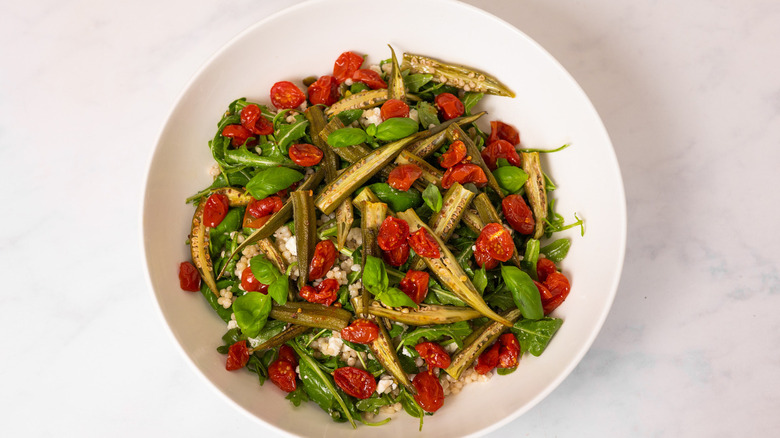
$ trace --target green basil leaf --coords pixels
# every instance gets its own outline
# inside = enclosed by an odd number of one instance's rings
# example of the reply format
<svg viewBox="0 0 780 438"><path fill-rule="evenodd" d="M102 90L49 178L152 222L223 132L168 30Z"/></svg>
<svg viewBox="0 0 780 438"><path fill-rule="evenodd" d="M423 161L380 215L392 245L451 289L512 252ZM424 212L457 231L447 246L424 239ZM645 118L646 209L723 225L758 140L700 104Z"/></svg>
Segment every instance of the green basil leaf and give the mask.
<svg viewBox="0 0 780 438"><path fill-rule="evenodd" d="M223 321L228 322L231 320L231 315L234 311L230 308L225 309L218 301L218 297L214 294L205 282L202 282L200 292L205 298L209 304L215 311Z"/></svg>
<svg viewBox="0 0 780 438"><path fill-rule="evenodd" d="M272 306L270 297L258 292L248 292L242 296L238 297L233 304L233 311L236 317L236 321L239 327L247 336L252 338L257 337L266 322Z"/></svg>
<svg viewBox="0 0 780 438"><path fill-rule="evenodd" d="M492 172L498 183L501 188L511 194L519 192L528 178L528 174L518 167L512 166L505 166L503 167L499 167Z"/></svg>
<svg viewBox="0 0 780 438"><path fill-rule="evenodd" d="M354 122L354 121L359 120L362 115L363 111L362 109L352 109L350 110L346 110L341 112L336 116L341 120L343 124L347 126ZM360 83L358 84L365 85Z"/></svg>
<svg viewBox="0 0 780 438"><path fill-rule="evenodd" d="M466 92L462 100L465 108L465 115L471 115L471 109L484 97L484 93L470 92Z"/></svg>
<svg viewBox="0 0 780 438"><path fill-rule="evenodd" d="M372 137L376 135L377 129L377 125L376 125L372 123L366 127L365 131L367 135Z"/></svg>
<svg viewBox="0 0 780 438"><path fill-rule="evenodd" d="M472 281L473 284L482 295L488 283L486 270L484 266L482 268L474 272L474 275Z"/></svg>
<svg viewBox="0 0 780 438"><path fill-rule="evenodd" d="M384 121L377 126L375 137L380 140L387 141L395 141L409 136L417 132L420 124L418 122L406 117L396 117Z"/></svg>
<svg viewBox="0 0 780 438"><path fill-rule="evenodd" d="M291 125L281 125L275 133L276 139L280 148L286 153L290 145L292 145L294 141L299 139L304 136L309 125L308 121L302 118L302 119Z"/></svg>
<svg viewBox="0 0 780 438"><path fill-rule="evenodd" d="M259 282L266 285L270 285L275 282L278 278L282 276L281 272L275 267L271 261L261 254L253 257L249 263L252 273L257 280Z"/></svg>
<svg viewBox="0 0 780 438"><path fill-rule="evenodd" d="M532 355L537 356L541 355L556 332L561 327L563 320L549 317L545 317L537 320L522 319L516 322L511 330L517 335L522 351L529 351Z"/></svg>
<svg viewBox="0 0 780 438"><path fill-rule="evenodd" d="M384 263L380 258L368 255L363 272L362 278L364 287L370 292L375 295L383 293L389 287L389 281Z"/></svg>
<svg viewBox="0 0 780 438"><path fill-rule="evenodd" d="M497 368L497 374L500 375L508 375L513 373L517 368L517 366L510 368Z"/></svg>
<svg viewBox="0 0 780 438"><path fill-rule="evenodd" d="M426 188L422 193L422 198L426 205L434 212L438 212L441 210L443 201L442 196L437 186L433 184L429 184Z"/></svg>
<svg viewBox="0 0 780 438"><path fill-rule="evenodd" d="M522 266L527 272L531 272L532 278L536 279L537 275L537 264L539 256L540 250L540 244L539 240L535 239L528 239L526 243L526 248L524 257L522 261Z"/></svg>
<svg viewBox="0 0 780 438"><path fill-rule="evenodd" d="M436 341L446 337L452 338L459 348L463 346L463 339L473 332L467 321L460 321L455 323L440 325L419 327L403 335L401 339L400 345L414 346L423 338L429 341Z"/></svg>
<svg viewBox="0 0 780 438"><path fill-rule="evenodd" d="M399 289L392 287L390 287L383 292L376 294L376 298L386 305L392 307L412 307L417 308L418 306L409 296Z"/></svg>
<svg viewBox="0 0 780 438"><path fill-rule="evenodd" d="M533 320L537 320L543 317L544 315L540 294L536 286L530 276L515 266L501 265L501 271L502 277L512 295L516 305L521 311L524 318Z"/></svg>
<svg viewBox="0 0 780 438"><path fill-rule="evenodd" d="M284 305L287 301L289 289L289 280L287 276L280 276L270 284L268 289L268 293L273 299L276 303L280 305Z"/></svg>
<svg viewBox="0 0 780 438"><path fill-rule="evenodd" d="M440 123L438 116L438 112L435 106L427 102L421 100L416 106L418 114L418 118L421 126L425 129L427 129L432 125L439 125Z"/></svg>
<svg viewBox="0 0 780 438"><path fill-rule="evenodd" d="M571 241L567 238L561 238L541 248L540 251L542 253L549 259L555 263L561 262L566 256L569 250L571 245Z"/></svg>
<svg viewBox="0 0 780 438"><path fill-rule="evenodd" d="M352 94L356 94L362 91L368 90L371 88L362 82L353 82L353 83L350 87L350 91Z"/></svg>
<svg viewBox="0 0 780 438"><path fill-rule="evenodd" d="M420 88L429 82L433 79L433 74L409 74L404 78L404 82L408 90L412 93L416 93L420 91Z"/></svg>
<svg viewBox="0 0 780 438"><path fill-rule="evenodd" d="M368 186L380 200L388 205L393 211L397 212L404 211L410 208L418 208L422 203L422 197L419 191L415 190L402 191L396 189L385 183L376 183Z"/></svg>
<svg viewBox="0 0 780 438"><path fill-rule="evenodd" d="M340 147L353 146L365 142L367 139L367 135L364 129L347 127L348 128L342 128L335 131L328 135L327 142L331 147Z"/></svg>
<svg viewBox="0 0 780 438"><path fill-rule="evenodd" d="M294 183L303 179L304 175L297 171L284 167L274 167L259 172L247 183L246 188L255 199L263 199L280 191L288 188Z"/></svg>

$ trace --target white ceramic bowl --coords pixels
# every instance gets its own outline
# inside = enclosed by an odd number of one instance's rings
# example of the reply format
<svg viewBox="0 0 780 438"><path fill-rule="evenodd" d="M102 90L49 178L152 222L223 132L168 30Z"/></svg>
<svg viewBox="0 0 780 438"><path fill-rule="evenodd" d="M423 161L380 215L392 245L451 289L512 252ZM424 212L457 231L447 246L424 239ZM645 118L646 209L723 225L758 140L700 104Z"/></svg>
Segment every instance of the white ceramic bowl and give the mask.
<svg viewBox="0 0 780 438"><path fill-rule="evenodd" d="M514 27L474 7L446 0L403 0L388 2L369 0L324 0L304 3L267 18L234 38L195 75L175 106L160 136L149 170L144 203L143 235L149 280L166 323L188 359L224 396L250 415L279 430L295 435L312 436L458 436L487 433L521 415L545 397L571 372L593 342L609 311L618 283L624 255L626 230L625 200L620 173L611 143L596 111L575 81L544 49ZM524 356L518 371L508 376L495 376L489 383L468 385L459 395L450 398L434 416L426 417L422 433L417 433L417 421L402 412L388 424L378 428L360 427L354 432L348 424L336 424L313 403L296 409L273 384L258 387L255 376L247 372L225 372L223 356L214 351L226 327L200 295L180 291L177 278L177 264L190 258L185 242L193 210L183 199L211 183L207 171L212 161L207 144L229 102L241 96L268 104L270 85L279 80L299 81L305 76L329 74L338 55L347 50L368 54L369 64L389 57L388 42L399 55L404 52L419 53L478 68L495 75L517 93L516 99L488 96L478 105L489 113L487 120L500 119L518 127L524 147L551 148L572 142L570 149L544 157L543 165L559 187L554 193L558 211L571 221L575 212L586 221L586 235L580 238L578 229L565 232L574 242L562 269L572 281L572 293L554 315L566 320L542 357Z"/></svg>

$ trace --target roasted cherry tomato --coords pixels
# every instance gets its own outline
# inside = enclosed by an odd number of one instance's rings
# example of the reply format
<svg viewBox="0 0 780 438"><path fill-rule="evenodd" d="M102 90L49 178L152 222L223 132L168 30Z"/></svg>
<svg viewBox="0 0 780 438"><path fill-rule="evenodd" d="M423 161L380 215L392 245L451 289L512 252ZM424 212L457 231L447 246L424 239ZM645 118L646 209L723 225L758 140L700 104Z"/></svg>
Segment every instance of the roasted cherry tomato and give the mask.
<svg viewBox="0 0 780 438"><path fill-rule="evenodd" d="M506 197L502 200L502 208L505 219L514 230L524 235L528 235L533 233L535 225L535 221L531 210L520 195L513 194Z"/></svg>
<svg viewBox="0 0 780 438"><path fill-rule="evenodd" d="M553 297L552 293L550 291L544 284L539 282L535 280L533 280L534 283L538 290L540 294L541 299L543 303L552 299Z"/></svg>
<svg viewBox="0 0 780 438"><path fill-rule="evenodd" d="M340 84L346 80L352 78L353 74L359 69L363 62L363 57L353 52L343 52L337 59L334 64L333 75L338 83Z"/></svg>
<svg viewBox="0 0 780 438"><path fill-rule="evenodd" d="M226 364L226 370L232 371L243 368L248 362L250 356L245 339L232 344L229 348Z"/></svg>
<svg viewBox="0 0 780 438"><path fill-rule="evenodd" d="M390 186L398 190L404 191L408 191L416 180L422 175L422 171L420 167L414 164L403 164L395 167L390 173L387 181Z"/></svg>
<svg viewBox="0 0 780 438"><path fill-rule="evenodd" d="M435 367L440 368L445 368L450 367L451 359L448 353L437 343L428 341L420 343L415 346L415 349L421 357L425 360L430 370Z"/></svg>
<svg viewBox="0 0 780 438"><path fill-rule="evenodd" d="M307 90L309 97L309 101L312 105L321 104L328 106L332 105L339 100L339 84L333 76L324 75L326 76L322 76L309 86Z"/></svg>
<svg viewBox="0 0 780 438"><path fill-rule="evenodd" d="M389 251L393 250L405 244L409 235L409 226L406 221L389 216L383 221L380 227L377 239L377 243L382 250Z"/></svg>
<svg viewBox="0 0 780 438"><path fill-rule="evenodd" d="M410 253L409 248L408 242L404 242L403 244L396 248L390 251L382 250L383 260L392 266L399 267L403 265L408 259Z"/></svg>
<svg viewBox="0 0 780 438"><path fill-rule="evenodd" d="M340 331L342 338L350 342L362 344L368 344L377 339L379 335L379 327L373 322L366 319L357 319Z"/></svg>
<svg viewBox="0 0 780 438"><path fill-rule="evenodd" d="M432 369L427 371L418 373L413 379L412 384L418 392L414 397L415 401L427 412L434 412L443 406L444 398L444 393L439 379L432 373Z"/></svg>
<svg viewBox="0 0 780 438"><path fill-rule="evenodd" d="M570 284L565 275L559 272L555 272L548 275L544 283L544 284L549 290L552 295L553 295L551 299L547 300L542 299L542 303L545 315L549 314L554 310L562 303L563 303L568 296L570 291Z"/></svg>
<svg viewBox="0 0 780 438"><path fill-rule="evenodd" d="M474 250L474 255L476 263L480 268L484 266L486 270L490 270L495 268L499 265L499 261L491 256L483 247L477 246L475 252Z"/></svg>
<svg viewBox="0 0 780 438"><path fill-rule="evenodd" d="M319 164L325 154L320 149L313 145L309 144L293 144L289 149L288 153L292 161L301 166L307 167Z"/></svg>
<svg viewBox="0 0 780 438"><path fill-rule="evenodd" d="M512 166L521 166L521 161L520 156L513 145L507 141L499 139L488 144L486 148L482 150L481 155L486 164L490 170L495 170L497 167L497 160L501 158L506 159Z"/></svg>
<svg viewBox="0 0 780 438"><path fill-rule="evenodd" d="M445 121L462 116L465 112L465 106L458 97L450 93L441 93L435 97L435 104Z"/></svg>
<svg viewBox="0 0 780 438"><path fill-rule="evenodd" d="M245 291L250 292L259 292L264 294L268 294L268 288L269 286L259 282L256 278L252 272L250 267L248 266L242 271L241 278L241 286Z"/></svg>
<svg viewBox="0 0 780 438"><path fill-rule="evenodd" d="M380 74L372 70L368 69L359 69L352 74L352 80L362 82L372 89L376 89L387 88L386 82L381 78Z"/></svg>
<svg viewBox="0 0 780 438"><path fill-rule="evenodd" d="M249 104L241 110L240 115L241 125L253 134L260 135L269 135L273 133L273 124L268 120L262 116L260 108L254 104Z"/></svg>
<svg viewBox="0 0 780 438"><path fill-rule="evenodd" d="M241 125L235 124L226 126L222 131L222 136L227 137L231 139L231 146L237 147L243 145L252 134L249 130Z"/></svg>
<svg viewBox="0 0 780 438"><path fill-rule="evenodd" d="M410 111L408 105L402 101L397 99L388 99L382 106L380 112L382 120L387 120L391 118L399 118L408 117Z"/></svg>
<svg viewBox="0 0 780 438"><path fill-rule="evenodd" d="M488 223L482 230L476 241L476 247L486 251L492 257L502 262L508 261L513 254L515 247L514 243L510 234L501 224L495 223Z"/></svg>
<svg viewBox="0 0 780 438"><path fill-rule="evenodd" d="M181 289L186 291L195 292L201 291L200 290L201 277L196 267L190 262L187 261L180 263L178 274Z"/></svg>
<svg viewBox="0 0 780 438"><path fill-rule="evenodd" d="M211 227L215 227L220 224L227 214L229 207L229 202L227 196L217 193L215 193L209 196L204 207L203 216L203 220L206 226Z"/></svg>
<svg viewBox="0 0 780 438"><path fill-rule="evenodd" d="M455 182L462 184L473 183L479 187L483 187L487 182L487 177L482 168L475 164L469 163L460 163L448 168L442 179L442 187L446 189L450 188Z"/></svg>
<svg viewBox="0 0 780 438"><path fill-rule="evenodd" d="M316 289L314 287L307 285L302 288L299 293L303 299L309 302L322 304L329 307L338 297L338 291L340 286L337 280L333 279L325 279L318 285Z"/></svg>
<svg viewBox="0 0 780 438"><path fill-rule="evenodd" d="M465 145L462 141L458 140L450 145L448 150L441 156L440 161L440 165L444 168L448 169L460 163L466 158L467 154L467 150Z"/></svg>
<svg viewBox="0 0 780 438"><path fill-rule="evenodd" d="M284 391L288 393L294 391L297 387L296 375L295 368L292 363L282 359L277 359L268 366L268 370L269 380Z"/></svg>
<svg viewBox="0 0 780 438"><path fill-rule="evenodd" d="M252 228L259 228L269 220L273 214L279 211L283 206L283 202L279 196L270 196L261 200L252 200L245 211L243 221L243 227Z"/></svg>
<svg viewBox="0 0 780 438"><path fill-rule="evenodd" d="M425 228L420 228L419 230L411 234L407 240L412 249L420 256L428 258L438 258L441 256L439 246L436 240L429 234Z"/></svg>
<svg viewBox="0 0 780 438"><path fill-rule="evenodd" d="M490 121L491 131L488 141L489 144L497 140L504 140L516 146L520 143L519 134L517 130L512 126L499 121Z"/></svg>
<svg viewBox="0 0 780 438"><path fill-rule="evenodd" d="M500 344L497 342L487 349L480 355L474 368L477 373L483 375L489 372L498 366L499 360Z"/></svg>
<svg viewBox="0 0 780 438"><path fill-rule="evenodd" d="M557 271L554 261L553 263L550 259L544 258L540 258L537 263L537 276L540 282L544 282L547 279L548 275Z"/></svg>
<svg viewBox="0 0 780 438"><path fill-rule="evenodd" d="M376 389L377 384L373 376L365 370L353 367L342 367L334 370L333 375L335 383L347 394L360 399L366 399L372 396Z"/></svg>
<svg viewBox="0 0 780 438"><path fill-rule="evenodd" d="M512 368L517 367L520 353L520 346L516 336L512 333L505 333L500 336L498 342L500 344L497 368Z"/></svg>
<svg viewBox="0 0 780 438"><path fill-rule="evenodd" d="M335 246L331 240L324 240L317 243L312 259L309 265L309 281L321 278L325 276L327 272L331 269L337 258L337 251Z"/></svg>
<svg viewBox="0 0 780 438"><path fill-rule="evenodd" d="M410 269L400 283L399 288L417 304L420 304L426 297L428 292L429 276L427 272L412 270Z"/></svg>
<svg viewBox="0 0 780 438"><path fill-rule="evenodd" d="M306 99L305 95L294 83L287 81L280 81L273 85L270 91L271 102L277 109L291 109L299 107Z"/></svg>
<svg viewBox="0 0 780 438"><path fill-rule="evenodd" d="M298 360L297 356L292 347L288 345L282 345L279 350L278 355L278 359L287 361L295 368L298 364Z"/></svg>

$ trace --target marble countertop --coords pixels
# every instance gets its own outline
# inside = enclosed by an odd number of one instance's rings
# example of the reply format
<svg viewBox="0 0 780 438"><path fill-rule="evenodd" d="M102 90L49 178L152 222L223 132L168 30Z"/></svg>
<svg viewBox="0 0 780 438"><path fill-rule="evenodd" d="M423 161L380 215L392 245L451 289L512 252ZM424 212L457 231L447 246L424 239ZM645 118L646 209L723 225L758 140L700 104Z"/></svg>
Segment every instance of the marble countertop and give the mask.
<svg viewBox="0 0 780 438"><path fill-rule="evenodd" d="M780 3L774 0L609 1L471 0L473 4L510 22L545 47L577 79L598 110L612 138L623 173L628 207L628 243L624 270L613 309L592 348L570 376L544 402L490 436L578 437L587 436L772 436L780 426L780 272L780 234L774 230L780 213L778 190L780 157ZM0 264L4 277L0 371L0 434L4 436L277 436L232 407L191 370L167 334L145 281L138 233L144 177L157 134L178 95L199 66L234 35L267 15L299 2L289 0L198 2L171 0L121 2L40 0L32 2L4 2L0 7L0 152L5 190L1 191Z"/></svg>

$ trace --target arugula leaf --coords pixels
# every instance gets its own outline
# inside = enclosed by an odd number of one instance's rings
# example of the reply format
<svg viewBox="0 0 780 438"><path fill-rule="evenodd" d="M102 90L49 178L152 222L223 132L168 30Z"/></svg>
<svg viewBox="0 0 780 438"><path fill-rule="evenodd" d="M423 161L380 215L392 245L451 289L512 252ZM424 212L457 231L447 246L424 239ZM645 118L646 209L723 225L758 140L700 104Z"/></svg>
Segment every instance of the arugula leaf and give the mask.
<svg viewBox="0 0 780 438"><path fill-rule="evenodd" d="M280 148L286 152L291 144L296 140L304 136L309 125L308 121L303 118L290 125L285 124L280 126L275 134L276 139Z"/></svg>
<svg viewBox="0 0 780 438"><path fill-rule="evenodd" d="M534 320L538 320L544 316L541 300L541 297L537 288L530 276L515 266L501 265L501 271L502 277L512 295L516 305L521 311L524 318Z"/></svg>
<svg viewBox="0 0 780 438"><path fill-rule="evenodd" d="M246 188L255 199L263 199L284 189L288 188L294 183L303 179L304 175L298 171L284 167L275 167L260 171L247 183Z"/></svg>
<svg viewBox="0 0 780 438"><path fill-rule="evenodd" d="M252 338L256 337L265 324L272 307L270 297L258 292L249 292L237 298L233 304L233 312L235 315L237 324L244 334Z"/></svg>
<svg viewBox="0 0 780 438"><path fill-rule="evenodd" d="M463 339L472 332L470 325L465 321L458 322L449 324L432 326L424 326L416 329L403 335L399 345L404 345L415 346L423 337L429 341L435 341L447 337L452 338L459 348L463 346Z"/></svg>
<svg viewBox="0 0 780 438"><path fill-rule="evenodd" d="M265 381L268 377L267 365L263 363L263 362L257 353L250 355L246 367L249 371L254 373L258 375L259 382L261 387ZM273 353L271 350L269 353Z"/></svg>
<svg viewBox="0 0 780 438"><path fill-rule="evenodd" d="M406 86L410 92L415 93L419 92L421 87L430 82L433 78L433 74L409 74L404 78L404 82Z"/></svg>
<svg viewBox="0 0 780 438"><path fill-rule="evenodd" d="M385 291L389 285L389 281L383 261L376 257L368 255L363 272L362 278L364 287L375 296Z"/></svg>
<svg viewBox="0 0 780 438"><path fill-rule="evenodd" d="M404 409L407 413L413 417L419 418L420 420L419 430L421 431L423 426L423 421L425 413L423 409L416 402L411 394L409 394L405 388L402 388L396 400L401 402Z"/></svg>
<svg viewBox="0 0 780 438"><path fill-rule="evenodd" d="M252 337L251 340L252 346L256 346L266 342L274 336L278 335L280 333L285 329L286 325L283 321L275 320L272 319L267 321L265 325L256 336Z"/></svg>
<svg viewBox="0 0 780 438"><path fill-rule="evenodd" d="M419 191L415 190L404 191L398 190L385 183L375 183L369 186L369 187L380 200L385 203L395 212L404 211L410 208L417 208L422 202L422 197Z"/></svg>
<svg viewBox="0 0 780 438"><path fill-rule="evenodd" d="M431 104L424 101L420 101L416 106L417 111L420 124L424 129L428 129L429 126L434 125L439 125L440 123L438 116L438 112L436 108Z"/></svg>
<svg viewBox="0 0 780 438"><path fill-rule="evenodd" d="M487 296L485 298L486 303L492 307L496 307L503 311L505 311L516 307L513 297L511 293L507 288L502 286Z"/></svg>
<svg viewBox="0 0 780 438"><path fill-rule="evenodd" d="M289 393L285 398L291 401L293 405L297 407L304 403L309 401L310 399L304 390L303 386L298 386L295 390Z"/></svg>
<svg viewBox="0 0 780 438"><path fill-rule="evenodd" d="M384 291L374 295L375 297L384 304L391 307L412 307L417 308L418 306L411 298L402 291L394 287L389 287Z"/></svg>
<svg viewBox="0 0 780 438"><path fill-rule="evenodd" d="M545 317L538 320L521 319L515 323L511 330L517 335L522 351L529 351L532 355L537 356L541 355L554 335L561 326L563 322L560 318Z"/></svg>
<svg viewBox="0 0 780 438"><path fill-rule="evenodd" d="M566 256L569 250L571 245L571 241L567 238L561 238L541 248L540 252L544 254L547 258L555 263L561 262Z"/></svg>
<svg viewBox="0 0 780 438"><path fill-rule="evenodd" d="M379 395L375 394L375 395L371 397L366 399L358 400L355 404L356 408L360 411L365 412L376 412L380 407L390 405L395 403L393 399L387 394Z"/></svg>
<svg viewBox="0 0 780 438"><path fill-rule="evenodd" d="M527 240L526 244L526 248L524 257L521 263L524 269L531 273L532 278L537 279L537 263L539 258L540 248L540 244L539 240L533 238Z"/></svg>
<svg viewBox="0 0 780 438"><path fill-rule="evenodd" d="M260 168L275 168L279 166L294 167L299 167L289 159L282 155L276 156L271 156L259 155L248 150L244 145L236 149L227 149L224 154L225 156L225 162L232 166L242 165Z"/></svg>
<svg viewBox="0 0 780 438"><path fill-rule="evenodd" d="M295 342L291 342L290 344L299 356L299 365L300 377L303 383L304 390L310 398L318 404L334 418L334 413L340 406L342 415L352 424L353 428L357 427L350 411L341 395L341 392L337 390L331 376L325 374L319 366L317 361ZM344 420L340 415L338 419Z"/></svg>
<svg viewBox="0 0 780 438"><path fill-rule="evenodd" d="M433 184L429 184L422 193L423 200L428 207L434 212L439 212L442 208L442 202L443 204L442 196L437 186Z"/></svg>
<svg viewBox="0 0 780 438"><path fill-rule="evenodd" d="M336 130L329 134L326 142L331 146L336 148L357 145L366 141L368 137L367 133L363 129L357 128L348 127Z"/></svg>
<svg viewBox="0 0 780 438"><path fill-rule="evenodd" d="M466 92L462 100L465 108L465 115L471 115L471 109L484 97L484 93L470 92Z"/></svg>
<svg viewBox="0 0 780 438"><path fill-rule="evenodd" d="M488 282L486 270L483 264L482 268L474 272L474 275L472 281L473 284L481 294L483 294Z"/></svg>

